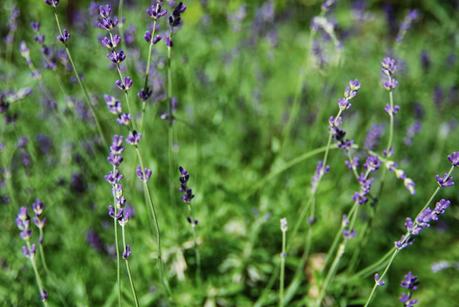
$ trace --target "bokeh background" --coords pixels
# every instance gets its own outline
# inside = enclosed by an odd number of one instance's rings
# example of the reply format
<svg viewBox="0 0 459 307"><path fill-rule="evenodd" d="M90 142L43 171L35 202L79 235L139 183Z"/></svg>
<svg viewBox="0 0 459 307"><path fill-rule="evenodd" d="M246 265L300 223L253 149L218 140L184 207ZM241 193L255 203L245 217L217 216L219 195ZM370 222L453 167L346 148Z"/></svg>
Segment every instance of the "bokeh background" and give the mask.
<svg viewBox="0 0 459 307"><path fill-rule="evenodd" d="M202 285L193 279L196 266L186 208L177 191L171 199L169 192L171 182L179 188L178 173L168 174L168 124L159 117L167 108L165 97L167 49L162 42L154 47L151 83L155 92L147 107L145 137L141 144L146 165L154 171L150 184L159 210L167 272L177 306L253 306L265 288L278 263L281 244L279 219L284 216L293 224L303 203L309 198L309 187L319 154L287 168L292 160L327 143L328 117L337 113L337 100L350 79L359 79L362 88L344 117L347 134L363 147L369 130L378 126L382 141L374 149L381 151L387 139L388 117L383 108L389 99L381 83L380 61L389 54L399 60L398 85L394 97L401 110L395 121L394 158L416 184L417 194L412 197L397 178L388 175L366 245L353 244L349 250L360 253L353 271L341 266L324 302L328 306L357 306L363 304L374 282L371 275L353 281L352 274L380 258L402 234L405 216L415 216L435 187L434 176L448 170L447 154L458 149L459 81L459 1L339 1L328 16L339 44L327 33L319 32L311 42L311 22L321 11L321 1L235 1L185 0L184 24L175 37L173 52L173 94L177 99L174 148L176 163L189 169L194 194L193 207L199 223L197 229L202 261ZM38 196L46 205L45 251L50 274L44 278L52 306L113 306L116 301L116 278L112 223L106 212L112 193L103 176L111 169L105 158L109 150L99 142L92 120L71 70L59 62L56 71L45 70L39 46L29 23L39 21L48 46L61 50L51 9L41 1L3 0L0 4L0 90L2 99L19 98L1 113L0 235L0 303L4 306L35 306L39 304L32 268L21 252L22 243L14 221L19 206L29 206ZM421 306L459 306L459 199L457 189L451 188L441 192L454 203L445 216L399 256L374 302L374 306L398 306L400 293L399 281L410 270L422 281L416 294ZM103 101L103 94L119 95L113 83L117 76L106 59L106 51L97 40L104 32L94 26L96 16L89 1L61 1L57 12L71 33L70 50L94 100L106 137L125 132L115 124ZM317 271L358 186L344 163L345 155L335 150L330 153L331 172L324 177L317 198L317 222L314 227L310 257L302 272L302 278L290 300L292 307L316 297ZM122 167L126 197L136 214L128 226L128 239L133 249L131 264L142 306L168 306L159 284L155 262L156 244L148 229L141 185L135 175L135 151L127 149ZM142 37L151 21L145 13L149 1L125 1L127 72L133 77L136 90L141 88L148 46ZM302 230L293 243L297 251L288 255L286 282L292 281L302 254ZM18 49L21 41L26 41L34 64L43 80L35 79ZM418 15L400 43L394 43L404 18L414 8ZM267 290L266 305L277 305L277 282ZM125 305L132 305L127 279L123 276ZM141 110L133 91L134 109ZM359 220L367 219L367 211L363 210ZM18 9L16 18L9 17ZM115 9L119 1L111 1Z"/></svg>

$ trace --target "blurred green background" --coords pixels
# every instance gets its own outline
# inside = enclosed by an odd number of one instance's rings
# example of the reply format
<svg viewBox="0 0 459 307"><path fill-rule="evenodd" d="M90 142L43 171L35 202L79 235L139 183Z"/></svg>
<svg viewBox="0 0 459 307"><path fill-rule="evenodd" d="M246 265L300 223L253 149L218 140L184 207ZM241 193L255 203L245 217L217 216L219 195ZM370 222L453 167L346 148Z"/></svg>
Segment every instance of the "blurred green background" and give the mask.
<svg viewBox="0 0 459 307"><path fill-rule="evenodd" d="M362 147L369 129L374 125L385 127L381 145L387 140L388 118L383 109L389 97L381 85L380 61L389 53L399 59L398 86L394 97L401 110L395 121L394 158L416 183L417 193L412 197L393 174L388 175L372 229L364 248L351 243L350 253L360 250L356 272L380 258L402 234L405 216L415 216L435 188L434 176L448 170L447 154L458 149L459 81L459 1L339 1L327 17L334 25L339 47L326 35L316 35L322 52L311 49L311 20L321 12L321 1L192 1L186 1L183 26L175 37L173 52L173 94L178 100L174 150L177 164L189 169L194 194L193 209L199 221L198 240L202 258L202 284L194 283L195 261L186 208L177 192L171 200L168 188L171 182L179 188L178 173L168 174L168 125L158 117L168 109L164 98L167 51L162 41L153 51L155 98L147 107L145 136L141 144L146 165L154 170L150 184L159 212L167 271L177 306L252 306L260 296L276 266L281 245L279 219L285 216L293 226L300 208L308 198L311 178L320 155L316 155L277 174L290 161L327 143L328 117L337 113L337 101L349 80L360 79L361 89L345 116L345 130ZM37 197L45 201L47 221L44 246L50 273L45 279L51 306L112 306L116 303L113 231L107 212L112 190L102 177L111 169L105 158L109 150L97 142L94 126L82 103L83 96L70 71L60 64L55 71L44 70L39 46L34 42L30 22L39 21L49 47L60 49L52 11L41 1L0 1L0 33L3 40L11 31L9 19L14 6L20 10L12 41L1 40L0 91L3 96L31 87L33 93L11 104L8 113L2 113L1 132L0 217L2 221L0 241L0 302L5 306L36 306L39 302L32 269L23 255L15 219L19 206L29 206ZM459 217L457 189L442 190L442 196L452 200L453 206L442 219L399 255L373 306L398 306L400 293L399 281L410 270L422 281L415 296L422 306L459 306ZM69 47L93 98L107 138L125 131L115 123L104 104L103 94L120 95L113 85L117 77L97 39L104 33L93 26L96 18L90 11L90 1L61 1L57 13L72 35ZM342 215L352 204L351 197L359 187L344 164L345 156L335 149L330 154L331 171L323 179L317 198L318 221L314 226L311 255L299 285L289 304L299 306L305 296L314 299L317 282L314 260L320 262L340 225ZM155 263L156 243L149 232L141 185L135 175L135 151L127 148L122 167L126 197L137 213L126 229L133 252L130 261L142 306L168 306L158 280ZM135 90L130 93L137 111L141 108L135 94L141 87L148 47L142 36L150 21L145 12L149 1L125 1L125 29L134 30L134 40L126 47L128 72L133 77ZM325 301L326 306L357 306L363 304L374 282L372 275L352 282L344 264ZM303 229L293 243L295 252L288 255L286 282L291 282L302 255ZM399 28L409 9L417 9L418 16L400 44L394 44ZM28 43L33 63L42 75L42 82L34 79L18 48L21 41ZM266 305L277 305L277 282L267 292ZM127 279L123 273L124 304L132 304ZM449 263L447 268L433 273L432 265L442 261ZM23 135L30 140L24 149L16 146ZM30 165L23 166L24 151L30 155ZM368 219L366 209L358 219ZM60 79L66 94L57 86ZM43 146L43 138L48 138L48 146ZM412 134L414 124L421 126Z"/></svg>

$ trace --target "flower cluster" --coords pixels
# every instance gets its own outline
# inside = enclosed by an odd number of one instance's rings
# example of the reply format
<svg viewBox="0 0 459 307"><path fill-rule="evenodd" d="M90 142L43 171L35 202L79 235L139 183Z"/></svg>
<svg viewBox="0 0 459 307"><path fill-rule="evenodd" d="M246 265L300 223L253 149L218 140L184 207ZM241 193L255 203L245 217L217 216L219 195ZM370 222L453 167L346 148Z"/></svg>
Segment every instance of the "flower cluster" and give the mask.
<svg viewBox="0 0 459 307"><path fill-rule="evenodd" d="M455 152L451 153L448 157L449 162L455 167L458 167L459 165L459 152Z"/></svg>
<svg viewBox="0 0 459 307"><path fill-rule="evenodd" d="M173 47L172 33L174 33L182 23L182 17L181 19L182 14L186 11L187 7L182 3L184 2L180 2L174 9L168 18L169 28L169 34L165 39L166 44L169 48Z"/></svg>
<svg viewBox="0 0 459 307"><path fill-rule="evenodd" d="M125 226L131 216L131 211L126 205L126 200L123 194L123 188L120 182L123 177L118 168L123 160L122 154L124 150L123 141L123 137L119 135L114 135L107 160L111 164L113 168L105 178L112 186L112 193L114 201L114 205L109 205L108 210L108 215L117 221L121 227ZM129 245L124 246L123 258L126 259L131 255L131 249Z"/></svg>
<svg viewBox="0 0 459 307"><path fill-rule="evenodd" d="M57 66L57 60L60 60L65 66L69 65L67 56L65 52L55 52L49 47L45 44L45 36L40 31L41 26L39 22L32 22L31 27L34 33L35 33L34 37L34 41L40 45L41 49L42 56L44 60L43 65L46 69L55 70Z"/></svg>
<svg viewBox="0 0 459 307"><path fill-rule="evenodd" d="M400 26L400 28L396 38L397 43L401 43L407 31L411 28L412 24L418 17L418 11L416 10L410 10L404 19Z"/></svg>
<svg viewBox="0 0 459 307"><path fill-rule="evenodd" d="M352 199L358 204L362 205L368 202L368 197L367 197L370 192L374 179L369 177L370 174L377 171L380 167L381 163L377 156L370 155L366 160L363 166L366 172L360 174L358 178L358 183L359 181L360 188L359 192L355 192Z"/></svg>
<svg viewBox="0 0 459 307"><path fill-rule="evenodd" d="M403 170L399 169L397 163L389 160L386 160L384 164L389 171L394 173L397 178L403 180L403 182L406 188L410 193L412 195L416 194L415 185L414 181L410 178L408 178Z"/></svg>
<svg viewBox="0 0 459 307"><path fill-rule="evenodd" d="M190 176L188 171L181 166L179 166L179 172L180 176L179 179L180 183L180 187L179 191L184 194L182 196L182 201L186 204L190 204L191 201L194 197L192 190L192 189L187 186Z"/></svg>
<svg viewBox="0 0 459 307"><path fill-rule="evenodd" d="M443 215L448 207L451 205L451 201L442 198L439 202L437 202L433 210L428 207L420 212L414 221L410 218L406 218L405 225L407 231L407 235L402 236L401 240L394 242L397 249L402 249L413 243L414 238L413 237L417 236L426 228L430 227L431 223L438 220L440 215Z"/></svg>
<svg viewBox="0 0 459 307"><path fill-rule="evenodd" d="M44 0L44 1L46 4L55 8L58 6L59 2L59 0Z"/></svg>
<svg viewBox="0 0 459 307"><path fill-rule="evenodd" d="M343 227L342 233L345 239L351 239L355 237L356 236L356 232L354 229L350 229L350 222L348 216L345 214L343 214L342 219L342 229Z"/></svg>
<svg viewBox="0 0 459 307"><path fill-rule="evenodd" d="M131 121L131 115L128 113L123 113L122 108L121 102L114 97L109 95L104 95L104 99L110 113L117 115L117 123L121 125L127 126L130 125Z"/></svg>
<svg viewBox="0 0 459 307"><path fill-rule="evenodd" d="M144 182L147 182L150 178L152 176L152 172L151 169L147 168L142 169L142 168L139 164L136 169L136 174L139 179Z"/></svg>
<svg viewBox="0 0 459 307"><path fill-rule="evenodd" d="M413 296L413 292L417 290L417 287L419 283L417 277L410 272L408 272L404 277L400 284L402 288L408 289L408 293L402 293L401 297L400 298L400 302L404 304L402 305L406 307L411 307L415 305L418 301L417 299L413 299L412 296Z"/></svg>
<svg viewBox="0 0 459 307"><path fill-rule="evenodd" d="M398 86L398 82L394 77L395 74L397 70L397 65L396 60L390 57L385 57L381 63L381 66L382 72L385 78L383 85L386 90L391 91L397 87ZM389 111L396 112L398 112L399 107L395 106L392 108L386 106L385 110L389 113Z"/></svg>
<svg viewBox="0 0 459 307"><path fill-rule="evenodd" d="M437 182L439 186L443 188L448 187L450 187L454 185L453 177L447 173L442 176L436 175L435 177Z"/></svg>
<svg viewBox="0 0 459 307"><path fill-rule="evenodd" d="M43 229L46 223L46 218L43 217L44 205L44 204L40 199L36 199L34 203L32 205L32 209L35 215L34 216L32 220L36 226L40 231L40 235L39 240L38 239L39 244L43 244L44 239L43 236Z"/></svg>

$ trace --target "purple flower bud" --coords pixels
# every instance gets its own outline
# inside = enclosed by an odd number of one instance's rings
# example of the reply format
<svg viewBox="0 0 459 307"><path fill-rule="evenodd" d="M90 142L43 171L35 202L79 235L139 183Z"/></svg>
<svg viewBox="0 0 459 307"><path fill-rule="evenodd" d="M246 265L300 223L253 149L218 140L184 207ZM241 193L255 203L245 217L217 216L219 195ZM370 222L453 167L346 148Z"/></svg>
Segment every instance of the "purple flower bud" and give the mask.
<svg viewBox="0 0 459 307"><path fill-rule="evenodd" d="M123 136L119 135L114 135L112 141L112 143L110 147L110 152L114 154L120 155L124 150L124 147L122 146L123 142Z"/></svg>
<svg viewBox="0 0 459 307"><path fill-rule="evenodd" d="M109 49L113 49L117 47L121 41L121 37L118 35L116 34L110 37L106 36L102 37L101 41L100 41L102 45Z"/></svg>
<svg viewBox="0 0 459 307"><path fill-rule="evenodd" d="M119 115L117 121L120 125L123 125L128 126L130 124L131 120L131 118L130 114L126 113L122 113L120 114Z"/></svg>
<svg viewBox="0 0 459 307"><path fill-rule="evenodd" d="M392 114L393 115L397 114L399 112L400 108L398 105L394 105L393 107L389 104L387 104L384 109L386 112L387 113L390 115Z"/></svg>
<svg viewBox="0 0 459 307"><path fill-rule="evenodd" d="M45 0L45 3L50 6L55 7L57 7L59 3L59 0Z"/></svg>
<svg viewBox="0 0 459 307"><path fill-rule="evenodd" d="M68 42L70 38L70 34L65 28L62 32L62 34L59 34L57 37L58 40L65 44L66 42L67 44L67 40Z"/></svg>
<svg viewBox="0 0 459 307"><path fill-rule="evenodd" d="M397 67L396 60L392 58L388 57L385 57L381 63L381 65L383 72L387 75L393 75L397 71Z"/></svg>
<svg viewBox="0 0 459 307"><path fill-rule="evenodd" d="M32 31L38 32L40 29L40 23L35 21L33 22L31 22L31 28L34 30Z"/></svg>
<svg viewBox="0 0 459 307"><path fill-rule="evenodd" d="M126 56L123 50L120 50L118 53L116 50L112 50L107 56L114 64L119 64L125 60Z"/></svg>
<svg viewBox="0 0 459 307"><path fill-rule="evenodd" d="M105 180L112 185L116 183L119 183L123 177L123 175L117 170L113 170L115 171L111 171L105 176Z"/></svg>
<svg viewBox="0 0 459 307"><path fill-rule="evenodd" d="M140 90L137 94L141 101L146 101L152 94L152 90L148 87L145 88Z"/></svg>
<svg viewBox="0 0 459 307"><path fill-rule="evenodd" d="M30 248L25 245L22 247L22 252L25 257L31 258L35 255L36 249L36 248L35 244L31 244L30 247Z"/></svg>
<svg viewBox="0 0 459 307"><path fill-rule="evenodd" d="M381 163L378 157L371 155L370 155L364 164L364 168L370 173L375 171L378 170L381 164Z"/></svg>
<svg viewBox="0 0 459 307"><path fill-rule="evenodd" d="M151 169L147 168L144 168L144 170L142 170L141 166L137 166L136 170L136 174L138 178L142 181L147 182L150 178L152 174L152 173Z"/></svg>
<svg viewBox="0 0 459 307"><path fill-rule="evenodd" d="M115 114L120 114L122 111L121 103L112 96L106 95L104 95L104 99L106 103L110 113Z"/></svg>
<svg viewBox="0 0 459 307"><path fill-rule="evenodd" d="M99 16L103 18L107 18L111 15L112 9L111 5L109 4L105 4L107 5L100 5L98 8Z"/></svg>
<svg viewBox="0 0 459 307"><path fill-rule="evenodd" d="M436 177L435 177L437 182L440 186L441 187L450 187L454 185L454 182L452 176L445 174L445 175L441 177L442 176L436 175Z"/></svg>
<svg viewBox="0 0 459 307"><path fill-rule="evenodd" d="M110 152L108 157L107 158L108 162L112 165L116 167L118 167L123 161L123 157L120 155L114 154L111 152Z"/></svg>
<svg viewBox="0 0 459 307"><path fill-rule="evenodd" d="M392 78L384 82L384 88L389 91L393 90L394 89L398 86L398 81L394 78Z"/></svg>
<svg viewBox="0 0 459 307"><path fill-rule="evenodd" d="M377 286L384 286L385 284L385 282L381 279L379 274L377 273L375 273L374 278L375 282Z"/></svg>
<svg viewBox="0 0 459 307"><path fill-rule="evenodd" d="M126 259L127 260L130 256L132 252L131 251L131 247L128 245L126 245L122 255L123 259Z"/></svg>
<svg viewBox="0 0 459 307"><path fill-rule="evenodd" d="M37 216L36 215L33 219L34 224L38 227L38 228L43 229L46 223L46 218L41 219Z"/></svg>
<svg viewBox="0 0 459 307"><path fill-rule="evenodd" d="M139 133L135 130L134 130L130 132L127 138L127 142L132 145L137 146L139 143L141 139L141 134Z"/></svg>
<svg viewBox="0 0 459 307"><path fill-rule="evenodd" d="M338 101L339 108L344 111L345 110L349 109L351 106L351 102L350 104L349 100L342 98L341 97Z"/></svg>
<svg viewBox="0 0 459 307"><path fill-rule="evenodd" d="M44 204L40 199L36 199L34 203L32 204L32 208L34 212L37 216L40 216L43 212L44 208Z"/></svg>
<svg viewBox="0 0 459 307"><path fill-rule="evenodd" d="M454 167L458 167L459 165L459 152L457 151L452 153L448 156L449 163L450 162Z"/></svg>
<svg viewBox="0 0 459 307"><path fill-rule="evenodd" d="M132 87L133 83L132 79L131 78L126 76L121 80L116 80L116 82L115 83L118 88L123 91L127 91Z"/></svg>
<svg viewBox="0 0 459 307"><path fill-rule="evenodd" d="M165 41L167 47L173 47L173 42L171 36L166 36Z"/></svg>
<svg viewBox="0 0 459 307"><path fill-rule="evenodd" d="M48 297L48 292L46 290L42 290L40 293L40 298L43 302L46 301L47 301Z"/></svg>

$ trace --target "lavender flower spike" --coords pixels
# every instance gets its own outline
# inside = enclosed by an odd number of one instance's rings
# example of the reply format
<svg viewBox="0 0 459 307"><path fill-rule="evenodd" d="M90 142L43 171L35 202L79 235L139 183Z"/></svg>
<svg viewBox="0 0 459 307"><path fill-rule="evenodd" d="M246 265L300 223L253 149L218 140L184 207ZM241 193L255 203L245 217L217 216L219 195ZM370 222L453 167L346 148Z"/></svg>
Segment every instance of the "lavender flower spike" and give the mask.
<svg viewBox="0 0 459 307"><path fill-rule="evenodd" d="M436 180L440 187L444 188L446 187L450 187L454 185L454 182L452 176L446 174L442 176L436 175Z"/></svg>
<svg viewBox="0 0 459 307"><path fill-rule="evenodd" d="M459 152L457 151L452 153L448 156L449 163L450 162L454 167L458 167L459 165Z"/></svg>
<svg viewBox="0 0 459 307"><path fill-rule="evenodd" d="M412 296L413 296L413 292L417 290L418 282L418 281L417 277L410 272L408 272L404 277L404 278L401 283L401 287L407 289L409 293L402 293L401 297L400 298L400 302L404 304L404 306L408 307L412 307L413 306L418 302L417 299L413 299Z"/></svg>

